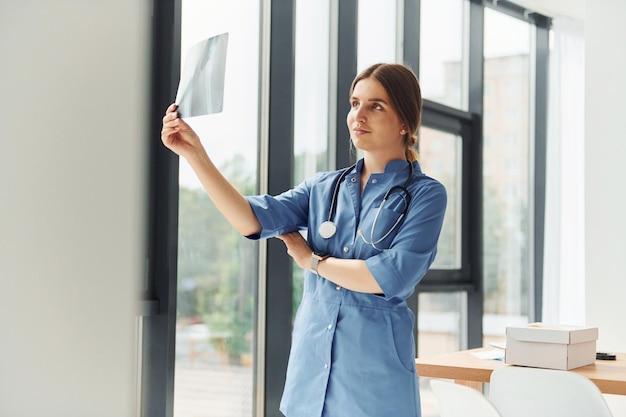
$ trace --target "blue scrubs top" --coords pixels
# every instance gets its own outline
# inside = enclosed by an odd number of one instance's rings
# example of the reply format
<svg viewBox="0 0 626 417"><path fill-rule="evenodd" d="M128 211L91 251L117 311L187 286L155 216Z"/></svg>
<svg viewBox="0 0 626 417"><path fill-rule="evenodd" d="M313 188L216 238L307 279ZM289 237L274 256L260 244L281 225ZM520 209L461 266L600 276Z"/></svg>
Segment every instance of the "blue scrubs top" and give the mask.
<svg viewBox="0 0 626 417"><path fill-rule="evenodd" d="M407 186L412 198L407 214L398 227L375 248L364 242L357 233L361 229L369 242L372 224L385 193L393 186L404 184L410 174L407 161L397 160L389 162L383 173L371 175L361 195L360 188L360 173L364 164L361 159L340 185L334 222L337 226L337 233L327 240L318 235L317 229L328 217L335 181L342 171L320 173L296 187L277 196L255 196L247 198L262 227L262 232L249 238L267 238L298 230L308 230L307 241L314 252L329 254L335 258L363 259L384 293L377 295L347 290L307 270L304 274L304 292L295 320L285 386L280 409L288 417L364 417L415 417L421 414L415 359L413 328L415 317L405 302L434 260L447 201L445 189L439 182L423 174L417 162L413 162L415 176ZM399 217L404 204L400 193L393 193L384 206L376 222L374 239L378 240L390 229Z"/></svg>

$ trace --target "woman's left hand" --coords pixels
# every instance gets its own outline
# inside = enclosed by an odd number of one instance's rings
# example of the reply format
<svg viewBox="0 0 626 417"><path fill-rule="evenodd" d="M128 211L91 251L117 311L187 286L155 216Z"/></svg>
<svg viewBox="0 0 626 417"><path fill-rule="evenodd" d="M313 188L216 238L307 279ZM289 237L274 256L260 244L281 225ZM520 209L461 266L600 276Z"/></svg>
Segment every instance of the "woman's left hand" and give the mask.
<svg viewBox="0 0 626 417"><path fill-rule="evenodd" d="M299 232L292 232L277 236L277 238L283 241L287 248L287 252L302 269L309 269L311 265L311 259L312 251L305 240Z"/></svg>
<svg viewBox="0 0 626 417"><path fill-rule="evenodd" d="M341 287L354 291L379 294L384 292L379 285L371 273L365 261L360 259L351 259L329 258L324 264L324 273L323 278ZM302 269L311 270L311 259L313 252L305 240L299 232L290 232L276 237L284 242L287 248L287 252Z"/></svg>

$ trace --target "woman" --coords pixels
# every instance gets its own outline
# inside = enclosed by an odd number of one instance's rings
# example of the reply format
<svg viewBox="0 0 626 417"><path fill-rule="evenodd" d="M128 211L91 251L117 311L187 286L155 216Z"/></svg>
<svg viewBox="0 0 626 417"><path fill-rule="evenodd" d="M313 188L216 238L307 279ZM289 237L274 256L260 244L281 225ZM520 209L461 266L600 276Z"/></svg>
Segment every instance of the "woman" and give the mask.
<svg viewBox="0 0 626 417"><path fill-rule="evenodd" d="M277 196L242 196L217 170L194 132L176 113L176 105L170 105L163 120L162 141L170 149L187 160L198 176L211 199L226 218L240 233L252 239L277 237L285 243L288 253L304 271L304 293L295 320L286 382L280 409L288 417L332 416L413 417L421 415L413 336L414 316L405 302L433 262L446 206L446 191L440 183L422 173L414 149L421 120L421 95L418 80L410 69L400 64L376 64L362 71L352 83L347 121L352 143L365 156L353 166L339 171L320 173L296 187ZM306 240L299 233L307 230Z"/></svg>

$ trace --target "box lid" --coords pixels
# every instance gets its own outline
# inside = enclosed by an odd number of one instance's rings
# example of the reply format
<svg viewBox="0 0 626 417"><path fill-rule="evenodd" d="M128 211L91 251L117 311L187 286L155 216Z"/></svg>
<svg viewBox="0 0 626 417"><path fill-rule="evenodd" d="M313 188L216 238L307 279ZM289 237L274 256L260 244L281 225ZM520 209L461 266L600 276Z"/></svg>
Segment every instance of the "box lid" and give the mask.
<svg viewBox="0 0 626 417"><path fill-rule="evenodd" d="M511 337L518 340L533 342L562 344L572 344L598 340L598 327L588 327L561 325L557 325L540 323L532 323L522 327L506 327L507 337Z"/></svg>

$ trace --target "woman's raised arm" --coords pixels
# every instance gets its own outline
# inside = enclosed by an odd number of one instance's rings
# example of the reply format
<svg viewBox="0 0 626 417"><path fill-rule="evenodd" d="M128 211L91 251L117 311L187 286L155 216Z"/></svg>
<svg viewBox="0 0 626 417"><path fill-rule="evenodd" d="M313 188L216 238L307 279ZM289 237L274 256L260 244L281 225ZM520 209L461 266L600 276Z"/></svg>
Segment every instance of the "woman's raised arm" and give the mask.
<svg viewBox="0 0 626 417"><path fill-rule="evenodd" d="M168 108L163 119L163 125L161 133L161 139L164 145L178 155L186 159L199 179L209 197L229 223L238 231L245 236L256 234L260 232L262 227L249 204L242 194L232 186L215 166L209 157L198 136L188 124L179 117L176 104L172 104Z"/></svg>

